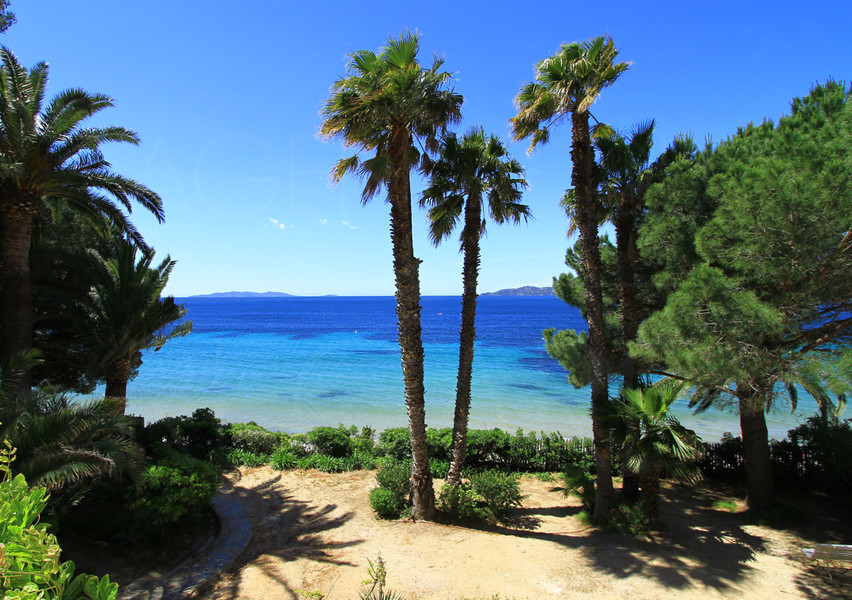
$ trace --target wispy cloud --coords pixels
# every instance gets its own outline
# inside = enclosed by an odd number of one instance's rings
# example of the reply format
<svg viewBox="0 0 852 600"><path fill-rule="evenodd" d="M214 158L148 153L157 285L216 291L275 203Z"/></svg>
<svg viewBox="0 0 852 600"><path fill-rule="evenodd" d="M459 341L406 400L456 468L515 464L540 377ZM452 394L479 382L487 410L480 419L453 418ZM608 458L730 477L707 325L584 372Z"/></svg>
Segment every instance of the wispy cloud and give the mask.
<svg viewBox="0 0 852 600"><path fill-rule="evenodd" d="M324 226L328 224L328 220L324 218L318 219L318 221L321 225L323 225Z"/></svg>
<svg viewBox="0 0 852 600"><path fill-rule="evenodd" d="M341 221L341 224L350 229L355 230L359 229L357 226L353 225L349 222L344 220L345 221Z"/></svg>
<svg viewBox="0 0 852 600"><path fill-rule="evenodd" d="M273 218L269 218L269 221L273 226L278 228L282 230L285 230L288 226L284 223L279 221L279 220ZM288 227L292 228L294 227L291 225Z"/></svg>

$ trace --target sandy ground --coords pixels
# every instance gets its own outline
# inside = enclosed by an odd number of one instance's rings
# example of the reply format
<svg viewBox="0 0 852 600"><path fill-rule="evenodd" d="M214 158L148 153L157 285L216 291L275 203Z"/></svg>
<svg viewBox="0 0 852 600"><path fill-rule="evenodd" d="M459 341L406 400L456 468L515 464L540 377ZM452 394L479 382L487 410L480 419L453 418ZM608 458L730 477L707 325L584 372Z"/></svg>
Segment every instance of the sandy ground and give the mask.
<svg viewBox="0 0 852 600"><path fill-rule="evenodd" d="M278 472L266 467L231 472L223 491L238 498L251 516L254 538L236 566L220 580L208 595L217 599L296 599L308 592L321 592L327 600L355 599L367 575L368 561L381 554L388 570L387 588L404 594L407 600L445 600L506 598L517 599L716 599L852 598L852 569L807 568L799 558L800 550L814 540L851 543L848 519L816 509L820 514L796 532L746 524L740 515L712 508L713 502L726 496L707 489L667 489L661 514L667 530L650 541L585 528L576 516L581 508L578 499L566 499L555 482L544 482L528 476L521 479L525 505L517 511L512 526L474 528L424 522L377 520L369 506L368 493L375 484L375 472L365 471L337 474L303 471Z"/></svg>

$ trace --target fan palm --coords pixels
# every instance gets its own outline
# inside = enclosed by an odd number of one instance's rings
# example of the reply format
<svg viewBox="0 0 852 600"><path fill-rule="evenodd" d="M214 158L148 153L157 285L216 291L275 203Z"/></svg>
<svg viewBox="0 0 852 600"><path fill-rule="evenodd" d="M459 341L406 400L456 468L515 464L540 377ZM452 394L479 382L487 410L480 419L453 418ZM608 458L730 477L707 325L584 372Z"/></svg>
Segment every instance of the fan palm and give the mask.
<svg viewBox="0 0 852 600"><path fill-rule="evenodd" d="M642 495L649 517L659 516L659 480L663 476L687 483L697 483L701 478L701 473L694 461L701 441L693 431L684 427L669 411L672 404L679 398L685 387L685 383L671 380L664 380L647 389L625 388L622 393L625 402L611 405L615 418L613 422L613 443L617 445L627 444L632 450L626 464L628 470L639 477ZM632 423L639 423L637 428Z"/></svg>
<svg viewBox="0 0 852 600"><path fill-rule="evenodd" d="M88 253L87 275L92 282L92 288L88 298L78 307L81 312L79 321L84 329L83 336L92 349L94 373L106 382L105 398L114 400L123 414L126 404L126 390L133 366L138 362L138 354L145 349L159 350L170 339L190 334L192 327L192 321L180 321L186 314L186 308L176 303L174 297L161 297L175 263L168 255L157 265L153 265L154 251L142 251L137 260L137 247L127 239L116 237L114 245L114 258L106 259L93 250Z"/></svg>
<svg viewBox="0 0 852 600"><path fill-rule="evenodd" d="M106 399L83 404L71 403L66 396L49 389L35 390L20 394L16 390L16 380L22 372L38 363L36 352L15 355L4 367L2 386L0 390L0 439L6 439L16 450L16 470L24 474L29 484L45 486L55 499L70 500L81 493L98 477L126 474L136 476L143 466L141 449L133 440L131 418L116 414L114 403Z"/></svg>
<svg viewBox="0 0 852 600"><path fill-rule="evenodd" d="M519 112L511 121L514 137L519 140L532 137L530 149L549 140L550 128L570 116L572 128L571 158L572 162L572 183L576 203L575 220L579 234L586 306L588 313L593 430L597 460L595 519L608 513L615 499L612 481L611 453L608 442L608 433L596 414L608 403L608 386L605 362L605 337L604 314L600 280L601 268L598 235L598 226L602 209L596 196L594 171L595 163L589 125L590 108L603 89L613 84L630 64L616 61L618 53L611 38L600 36L581 43L564 44L559 51L536 65L536 80L525 85L515 99Z"/></svg>
<svg viewBox="0 0 852 600"><path fill-rule="evenodd" d="M357 155L339 161L332 171L332 177L338 181L348 172L366 180L361 199L365 204L385 186L389 203L399 338L412 449L412 488L413 514L415 518L431 518L434 513L434 492L428 458L426 435L420 307L419 260L414 256L410 180L410 171L429 165L428 153L437 149L439 135L460 119L461 96L443 88L451 75L440 70L444 61L435 59L430 68L422 68L417 58L419 47L417 34L408 32L390 40L379 54L364 50L350 54L346 75L335 82L322 111L323 119L320 134L327 138L340 138L346 146L353 146L374 156L363 160Z"/></svg>
<svg viewBox="0 0 852 600"><path fill-rule="evenodd" d="M480 239L484 235L486 222L482 212L486 208L492 219L499 224L509 221L517 224L530 218L529 207L519 202L525 183L521 164L510 157L503 143L494 135L487 136L482 128L473 128L460 140L452 133L442 139L439 158L430 168L431 182L423 193L421 204L429 207L430 237L436 245L451 235L463 213L464 226L460 236L463 255L463 287L459 353L459 361L450 466L447 478L449 483L459 484L465 457L468 419L471 397L471 380L474 351L478 272L480 264ZM488 202L483 207L483 195Z"/></svg>
<svg viewBox="0 0 852 600"><path fill-rule="evenodd" d="M164 216L159 196L137 182L112 172L99 149L106 142L138 143L137 134L122 127L82 128L82 121L113 104L111 98L77 89L63 91L45 106L44 97L48 74L47 64L41 62L29 70L22 66L12 52L3 46L0 50L0 199L0 222L3 231L0 282L2 290L2 347L0 355L6 359L32 346L33 315L29 255L33 219L55 204L66 204L91 215L104 215L142 244L141 239L119 206L131 211L133 200L153 213L161 222ZM29 387L29 372L22 374L19 384L22 390Z"/></svg>

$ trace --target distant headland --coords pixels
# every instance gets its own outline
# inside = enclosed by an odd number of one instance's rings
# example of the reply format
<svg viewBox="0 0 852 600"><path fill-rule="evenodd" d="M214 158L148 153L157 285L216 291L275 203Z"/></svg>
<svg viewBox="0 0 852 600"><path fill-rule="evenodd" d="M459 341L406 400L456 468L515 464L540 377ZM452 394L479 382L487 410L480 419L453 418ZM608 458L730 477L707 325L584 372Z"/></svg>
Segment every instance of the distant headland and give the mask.
<svg viewBox="0 0 852 600"><path fill-rule="evenodd" d="M480 296L550 296L554 295L553 288L549 287L523 286L522 287L509 289L502 289L495 292L488 292L480 294Z"/></svg>
<svg viewBox="0 0 852 600"><path fill-rule="evenodd" d="M296 295L283 292L276 292L272 291L262 292L240 291L229 291L187 296L190 298L273 298L296 297ZM479 295L482 296L554 296L553 287L522 286L518 288L504 289L493 292L486 292ZM339 297L335 294L328 294L320 297Z"/></svg>
<svg viewBox="0 0 852 600"><path fill-rule="evenodd" d="M246 298L261 297L265 298L284 297L294 297L294 295L282 292L275 292L271 291L263 292L237 291L231 291L227 292L219 292L208 294L188 296L191 298Z"/></svg>

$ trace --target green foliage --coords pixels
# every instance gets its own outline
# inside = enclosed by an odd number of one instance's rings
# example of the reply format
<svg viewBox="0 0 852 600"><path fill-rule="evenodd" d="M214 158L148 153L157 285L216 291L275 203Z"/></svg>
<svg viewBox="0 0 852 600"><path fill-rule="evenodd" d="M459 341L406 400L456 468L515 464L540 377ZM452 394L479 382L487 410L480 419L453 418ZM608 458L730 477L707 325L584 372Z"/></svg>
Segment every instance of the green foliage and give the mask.
<svg viewBox="0 0 852 600"><path fill-rule="evenodd" d="M369 579L361 583L368 587L359 593L360 600L405 600L403 595L396 592L385 589L386 585L387 571L383 559L379 553L375 562L369 559L368 560L369 565L368 572Z"/></svg>
<svg viewBox="0 0 852 600"><path fill-rule="evenodd" d="M391 458L397 461L402 461L411 458L410 439L410 434L407 428L388 428L380 433L377 451L377 455Z"/></svg>
<svg viewBox="0 0 852 600"><path fill-rule="evenodd" d="M475 491L482 499L494 518L499 520L505 517L512 508L521 506L523 498L520 491L520 477L515 474L511 474L494 470L489 470L471 476L470 481Z"/></svg>
<svg viewBox="0 0 852 600"><path fill-rule="evenodd" d="M393 519L398 518L403 508L403 504L395 493L388 489L380 487L371 490L369 498L370 504L373 509L379 518L388 519Z"/></svg>
<svg viewBox="0 0 852 600"><path fill-rule="evenodd" d="M565 487L565 495L568 496L572 494L581 499L584 509L589 513L594 512L595 490L594 486L595 482L594 476L587 470L581 469L577 467L571 467L562 472L562 477Z"/></svg>
<svg viewBox="0 0 852 600"><path fill-rule="evenodd" d="M258 467L262 466L268 463L270 459L270 456L266 454L260 454L235 448L228 451L226 455L226 458L229 463L235 466Z"/></svg>
<svg viewBox="0 0 852 600"><path fill-rule="evenodd" d="M311 454L297 459L297 467L303 470L314 469L328 473L339 473L349 470L349 459L344 457L338 457L321 454Z"/></svg>
<svg viewBox="0 0 852 600"><path fill-rule="evenodd" d="M350 436L350 430L341 425L336 428L328 427L318 427L311 430L307 433L307 441L314 449L316 453L338 458L346 457L351 453Z"/></svg>
<svg viewBox="0 0 852 600"><path fill-rule="evenodd" d="M376 480L380 487L390 491L403 504L407 504L411 489L411 471L412 469L410 461L385 461L382 465L376 476Z"/></svg>
<svg viewBox="0 0 852 600"><path fill-rule="evenodd" d="M805 485L823 490L848 503L852 503L852 426L852 420L843 420L814 416L788 433L788 443L778 443L773 448L774 465L779 466L791 461L782 461L781 456L792 454L795 462L804 464L804 471L796 473L789 467L783 475L788 482L795 478Z"/></svg>
<svg viewBox="0 0 852 600"><path fill-rule="evenodd" d="M464 522L486 521L492 518L493 514L486 504L484 500L476 491L470 483L464 481L456 485L446 484L442 488L437 501L437 508L454 520Z"/></svg>
<svg viewBox="0 0 852 600"><path fill-rule="evenodd" d="M189 416L167 417L147 425L141 433L140 438L150 455L156 456L174 451L189 455L199 460L208 461L219 464L223 461L224 453L223 449L226 437L222 430L221 422L210 408L198 408Z"/></svg>
<svg viewBox="0 0 852 600"><path fill-rule="evenodd" d="M433 459L430 462L430 470L434 478L441 479L445 479L449 471L449 463L447 460Z"/></svg>
<svg viewBox="0 0 852 600"><path fill-rule="evenodd" d="M0 400L0 436L10 441L17 449L17 469L33 484L46 486L52 495L51 502L53 506L63 505L78 499L87 492L99 477L137 476L141 472L142 456L140 447L133 441L132 420L122 415L116 415L114 402L101 400L84 403L72 403L67 395L48 389L36 390L25 396L11 396Z"/></svg>
<svg viewBox="0 0 852 600"><path fill-rule="evenodd" d="M219 487L219 476L215 469L208 463L186 456L176 454L165 464L152 466L144 474L139 497L128 506L140 525L140 529L144 532L153 524L156 528L157 533L165 533L177 525L195 521L203 515L209 501L216 493Z"/></svg>
<svg viewBox="0 0 852 600"><path fill-rule="evenodd" d="M267 430L253 421L248 423L233 423L228 425L225 434L225 443L229 447L257 454L271 454L280 448L287 438L286 434Z"/></svg>
<svg viewBox="0 0 852 600"><path fill-rule="evenodd" d="M299 459L293 451L284 448L280 448L270 455L269 464L275 469L280 471L287 470L291 470L297 468Z"/></svg>
<svg viewBox="0 0 852 600"><path fill-rule="evenodd" d="M652 519L646 506L642 503L633 505L621 504L614 509L600 524L604 529L618 533L640 537L648 536L651 532L652 526Z"/></svg>
<svg viewBox="0 0 852 600"><path fill-rule="evenodd" d="M38 487L30 488L22 474L12 476L11 465L15 453L10 444L5 440L6 447L0 450L0 587L4 594L4 600L78 600L85 597L91 600L115 600L118 592L118 585L110 582L108 574L101 579L93 575L81 574L74 576L74 562L60 562L61 549L54 535L47 532L47 524L39 523L39 517L47 503L46 489Z"/></svg>

